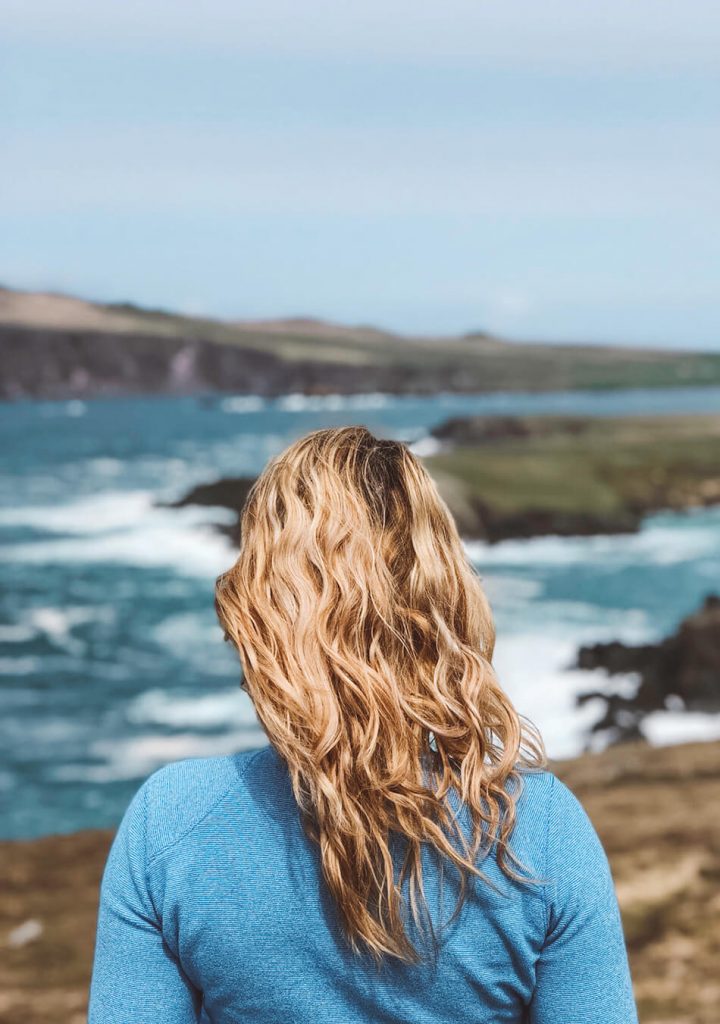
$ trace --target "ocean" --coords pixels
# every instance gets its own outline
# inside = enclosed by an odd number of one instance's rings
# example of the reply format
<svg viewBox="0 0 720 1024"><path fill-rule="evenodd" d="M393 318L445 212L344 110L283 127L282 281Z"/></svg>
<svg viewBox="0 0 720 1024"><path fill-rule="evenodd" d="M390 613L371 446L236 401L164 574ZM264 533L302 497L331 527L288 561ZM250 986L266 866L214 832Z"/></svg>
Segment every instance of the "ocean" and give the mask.
<svg viewBox="0 0 720 1024"><path fill-rule="evenodd" d="M262 398L253 395L119 398L84 401L19 401L0 405L3 452L0 467L0 557L2 561L0 632L0 838L19 838L116 825L137 787L152 770L175 759L224 753L267 743L241 682L237 655L223 640L213 609L213 581L236 557L230 542L212 525L235 521L232 512L218 508L161 508L198 483L259 472L269 458L300 434L320 426L362 422L373 431L407 441L420 455L433 451L428 429L450 416L478 413L574 413L594 415L720 411L720 388L413 397L384 395ZM498 636L495 662L498 676L520 712L540 728L551 758L567 757L602 745L588 730L602 711L598 700L577 709L574 696L582 690L616 688L633 682L570 668L579 644L615 639L642 643L665 636L712 591L720 590L720 507L651 515L637 534L572 538L548 537L490 545L468 541L468 550L483 579L495 613ZM720 716L664 711L646 719L647 738L658 744L720 736Z"/></svg>

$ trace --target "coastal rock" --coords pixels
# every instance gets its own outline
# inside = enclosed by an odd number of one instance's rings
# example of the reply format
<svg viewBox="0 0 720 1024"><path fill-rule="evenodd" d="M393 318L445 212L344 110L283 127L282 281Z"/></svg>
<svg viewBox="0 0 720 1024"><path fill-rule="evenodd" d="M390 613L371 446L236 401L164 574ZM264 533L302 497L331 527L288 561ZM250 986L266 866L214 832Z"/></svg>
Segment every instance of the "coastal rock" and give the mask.
<svg viewBox="0 0 720 1024"><path fill-rule="evenodd" d="M167 503L158 503L160 507L178 508L191 505L210 506L227 508L237 513L237 522L230 524L216 524L217 529L231 538L234 543L240 543L240 515L250 490L255 481L254 477L221 478L213 482L197 485L176 501Z"/></svg>
<svg viewBox="0 0 720 1024"><path fill-rule="evenodd" d="M683 620L675 633L658 643L633 646L619 642L601 643L580 648L575 667L583 669L604 668L610 675L636 673L640 679L633 694L588 691L578 695L577 703L581 705L590 700L601 699L606 703L605 714L593 725L593 732L608 731L613 743L643 737L642 720L649 713L668 709L720 713L720 595L708 594L700 609Z"/></svg>
<svg viewBox="0 0 720 1024"><path fill-rule="evenodd" d="M629 511L619 512L612 517L591 513L571 513L560 510L530 510L509 514L500 512L488 504L472 500L463 506L455 505L453 512L460 533L467 539L482 539L492 543L507 539L526 539L541 535L587 535L631 532L637 529L640 517ZM240 514L255 477L238 477L222 479L194 487L179 499L169 503L158 503L160 507L178 508L189 505L214 506L227 508L237 513L237 522L230 524L216 524L216 528L237 544L240 540ZM451 506L455 504L451 492L453 488L448 487L447 499ZM439 488L442 494L445 490L445 481L440 481Z"/></svg>
<svg viewBox="0 0 720 1024"><path fill-rule="evenodd" d="M468 501L466 510L458 510L455 516L461 534L467 539L481 539L493 544L507 539L528 539L540 536L588 536L632 533L638 529L643 516L631 509L620 509L612 513L597 513L591 510L586 512L551 509L529 508L513 512L508 512L476 499Z"/></svg>
<svg viewBox="0 0 720 1024"><path fill-rule="evenodd" d="M611 417L550 415L452 417L433 427L432 436L440 446L424 459L464 537L490 542L547 535L572 536L637 532L645 516L653 512L708 506L720 502L720 416L639 416Z"/></svg>
<svg viewBox="0 0 720 1024"><path fill-rule="evenodd" d="M454 416L446 419L431 430L431 436L454 445L471 445L496 442L517 438L539 437L562 433L573 435L581 434L588 429L588 417L564 417L548 416L537 418L503 415Z"/></svg>

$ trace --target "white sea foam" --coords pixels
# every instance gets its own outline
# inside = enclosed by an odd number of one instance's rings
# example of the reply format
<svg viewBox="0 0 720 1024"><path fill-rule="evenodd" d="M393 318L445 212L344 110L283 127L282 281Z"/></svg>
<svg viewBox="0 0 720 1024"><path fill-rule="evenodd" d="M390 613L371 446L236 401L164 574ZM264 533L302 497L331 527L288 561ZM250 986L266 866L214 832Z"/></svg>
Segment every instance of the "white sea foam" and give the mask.
<svg viewBox="0 0 720 1024"><path fill-rule="evenodd" d="M259 726L256 731L238 730L220 735L204 736L189 732L169 736L156 734L124 740L99 740L90 745L90 755L106 759L104 764L70 763L53 767L52 774L54 778L64 781L79 781L101 783L139 778L148 774L168 763L188 758L221 756L265 745L268 741L265 734Z"/></svg>
<svg viewBox="0 0 720 1024"><path fill-rule="evenodd" d="M153 637L160 644L172 651L173 655L182 659L185 664L196 669L201 677L218 676L226 678L233 673L239 674L237 655L231 645L223 643L223 634L215 617L193 612L188 612L168 617L154 628Z"/></svg>
<svg viewBox="0 0 720 1024"><path fill-rule="evenodd" d="M551 757L569 757L579 753L588 742L585 730L600 718L605 708L603 700L589 701L580 708L575 705L576 693L595 690L633 695L640 680L636 674L610 676L603 670L588 671L572 668L581 645L618 639L634 645L659 639L651 614L640 608L606 608L591 602L542 598L544 571L567 565L596 566L611 572L635 565L641 570L648 565L667 566L697 561L713 580L720 579L720 509L706 509L675 517L670 514L650 518L639 533L617 537L550 537L524 541L510 541L495 545L469 543L469 554L488 574L483 579L495 613L498 630L495 664L500 679L520 711L536 723L543 734ZM677 711L671 718L667 712L649 720L648 733L653 743L674 742L673 736L713 733L712 716L701 716L684 731L685 714ZM590 738L589 746L596 750L607 741L600 734ZM503 566L512 567L512 573L502 574ZM525 575L516 583L515 572Z"/></svg>
<svg viewBox="0 0 720 1024"><path fill-rule="evenodd" d="M518 634L534 633L568 639L578 645L619 639L627 643L640 643L649 642L657 638L652 618L643 609L603 608L588 602L552 599L524 601L520 598L508 599L502 596L492 602L499 635L512 639ZM485 588L490 593L489 579Z"/></svg>
<svg viewBox="0 0 720 1024"><path fill-rule="evenodd" d="M72 635L72 631L76 626L97 621L111 622L116 615L111 605L99 606L32 607L26 614L26 621L34 636L44 635L56 646L62 648L71 654L80 655L84 653L85 647L83 641Z"/></svg>
<svg viewBox="0 0 720 1024"><path fill-rule="evenodd" d="M292 393L279 397L276 401L276 407L290 412L319 411L327 411L384 408L394 397L382 392L372 392L350 395L338 394L316 395L309 395L301 393Z"/></svg>
<svg viewBox="0 0 720 1024"><path fill-rule="evenodd" d="M579 707L575 704L575 696L578 692L597 690L601 693L634 687L635 677L610 677L602 670L588 671L568 668L576 657L578 636L573 630L558 630L552 634L545 630L499 635L494 658L494 666L499 680L520 713L534 723L542 734L549 756L559 758L575 756L583 749L589 728L602 713L605 704L600 700L592 700Z"/></svg>
<svg viewBox="0 0 720 1024"><path fill-rule="evenodd" d="M29 526L51 533L86 535L106 532L124 528L143 519L152 510L154 497L150 491L107 491L102 493L91 495L60 505L23 506L0 509L0 526Z"/></svg>
<svg viewBox="0 0 720 1024"><path fill-rule="evenodd" d="M421 458L427 457L435 454L442 449L442 442L435 438L428 435L423 436L412 442L409 446L410 450L417 456Z"/></svg>
<svg viewBox="0 0 720 1024"><path fill-rule="evenodd" d="M199 648L205 648L210 644L215 645L222 636L216 621L207 619L199 614L191 611L167 617L154 628L154 638L160 643L182 653L190 652Z"/></svg>
<svg viewBox="0 0 720 1024"><path fill-rule="evenodd" d="M222 411L231 414L242 414L252 412L260 411L265 408L267 404L266 399L261 396L249 394L247 395L239 395L227 397L220 401L219 406Z"/></svg>
<svg viewBox="0 0 720 1024"><path fill-rule="evenodd" d="M71 563L80 565L107 562L150 567L166 566L182 576L212 576L226 568L232 559L228 541L210 524L228 519L228 510L190 506L174 509L156 507L150 491L108 493L83 499L67 505L47 509L34 507L0 511L0 525L29 524L57 533L69 533L73 536L5 546L1 551L5 559L16 563L39 564Z"/></svg>
<svg viewBox="0 0 720 1024"><path fill-rule="evenodd" d="M665 565L680 564L690 559L706 556L720 558L720 538L717 528L711 528L682 531L649 526L636 534L612 536L574 537L547 536L524 540L510 540L491 545L481 541L466 541L466 548L471 559L480 566L497 564L512 565L558 566L585 563L603 563L609 566L632 564L641 560L646 564Z"/></svg>
<svg viewBox="0 0 720 1024"><path fill-rule="evenodd" d="M525 577L511 575L493 574L483 579L483 587L488 597L494 604L503 603L527 602L535 598L542 592L543 586L540 581Z"/></svg>
<svg viewBox="0 0 720 1024"><path fill-rule="evenodd" d="M168 725L176 728L187 727L220 727L239 723L252 725L257 721L254 709L249 697L238 685L237 689L188 697L179 697L159 689L149 690L137 697L127 708L127 718L134 723Z"/></svg>
<svg viewBox="0 0 720 1024"><path fill-rule="evenodd" d="M636 563L663 565L680 564L690 559L711 558L716 566L720 565L720 508L694 510L675 516L667 513L646 518L638 532L617 535L571 536L551 535L526 539L503 541L493 544L477 540L465 540L465 546L471 560L479 566L494 565L559 566L573 564L601 564L615 566Z"/></svg>
<svg viewBox="0 0 720 1024"><path fill-rule="evenodd" d="M642 728L649 741L654 745L660 746L686 742L720 739L720 713L710 714L695 712L659 711L647 716L643 721Z"/></svg>
<svg viewBox="0 0 720 1024"><path fill-rule="evenodd" d="M91 459L86 463L87 470L89 475L96 476L111 477L120 475L125 470L125 464L120 460L113 458L103 457Z"/></svg>

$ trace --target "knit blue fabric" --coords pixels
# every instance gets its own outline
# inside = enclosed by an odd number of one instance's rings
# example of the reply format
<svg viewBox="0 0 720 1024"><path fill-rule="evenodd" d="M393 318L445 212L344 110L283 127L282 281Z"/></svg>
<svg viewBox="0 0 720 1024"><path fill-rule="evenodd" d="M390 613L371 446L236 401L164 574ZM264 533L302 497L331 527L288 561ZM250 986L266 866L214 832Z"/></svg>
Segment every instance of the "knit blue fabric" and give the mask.
<svg viewBox="0 0 720 1024"><path fill-rule="evenodd" d="M341 933L336 909L321 873L319 852L303 831L286 764L272 746L230 755L179 760L151 773L130 802L113 841L102 878L88 1016L90 1024L451 1024L638 1024L619 909L609 864L595 829L578 799L550 770L523 770L512 848L530 871L545 880L542 885L511 881L499 870L494 849L478 864L493 884L471 876L466 901L452 925L440 932L439 954L413 966L387 957L378 968L369 954L354 954ZM435 926L451 917L458 891L457 870L428 856L423 862L425 895ZM421 954L429 951L408 917L409 932Z"/></svg>

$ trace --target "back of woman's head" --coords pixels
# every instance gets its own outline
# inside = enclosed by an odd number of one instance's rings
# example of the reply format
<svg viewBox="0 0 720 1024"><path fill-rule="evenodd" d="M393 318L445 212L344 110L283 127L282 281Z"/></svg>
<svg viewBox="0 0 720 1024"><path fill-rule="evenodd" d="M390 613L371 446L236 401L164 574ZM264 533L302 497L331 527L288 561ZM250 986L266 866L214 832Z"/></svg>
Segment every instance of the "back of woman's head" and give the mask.
<svg viewBox="0 0 720 1024"><path fill-rule="evenodd" d="M232 569L218 577L215 602L220 624L239 652L248 691L266 735L287 764L306 833L318 843L325 878L338 907L345 934L355 951L361 940L379 963L383 953L414 963L420 959L405 930L402 882L408 877L413 918L420 924L419 895L424 899L421 856L425 845L457 869L462 885L452 921L461 908L469 875L482 876L475 855L492 836L499 866L511 877L521 878L520 865L509 844L521 782L516 766L542 767L546 762L542 741L534 726L522 720L497 682L491 663L495 637L492 615L478 575L468 561L454 521L427 470L404 443L377 438L362 425L317 430L297 440L269 463L252 487L242 512L240 553ZM472 816L473 832L469 843L446 797L452 786ZM396 881L392 849L397 839L406 847L404 861ZM436 937L429 914L425 922Z"/></svg>

